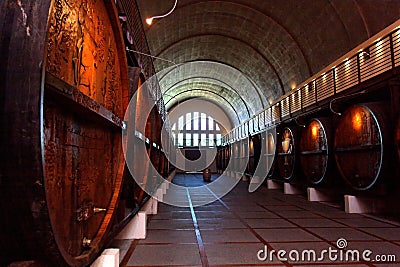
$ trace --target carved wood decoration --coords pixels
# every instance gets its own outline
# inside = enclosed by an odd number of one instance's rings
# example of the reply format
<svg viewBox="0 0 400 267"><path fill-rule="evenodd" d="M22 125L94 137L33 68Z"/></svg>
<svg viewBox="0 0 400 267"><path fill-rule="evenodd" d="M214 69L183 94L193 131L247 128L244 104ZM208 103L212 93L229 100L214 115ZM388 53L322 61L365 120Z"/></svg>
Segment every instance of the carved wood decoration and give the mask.
<svg viewBox="0 0 400 267"><path fill-rule="evenodd" d="M108 233L121 188L124 163L121 146L121 121L127 105L126 60L119 54L124 54L118 23L112 1L90 0L54 0L49 15L45 54L44 127L44 161L46 196L50 219L55 238L58 248L64 259L69 265L87 265L100 249Z"/></svg>
<svg viewBox="0 0 400 267"><path fill-rule="evenodd" d="M112 24L104 1L98 0L54 0L50 14L46 46L46 71L54 75L68 84L76 87L81 92L94 100L119 117L123 116L124 108L122 103L121 80L121 60L118 55L118 49Z"/></svg>

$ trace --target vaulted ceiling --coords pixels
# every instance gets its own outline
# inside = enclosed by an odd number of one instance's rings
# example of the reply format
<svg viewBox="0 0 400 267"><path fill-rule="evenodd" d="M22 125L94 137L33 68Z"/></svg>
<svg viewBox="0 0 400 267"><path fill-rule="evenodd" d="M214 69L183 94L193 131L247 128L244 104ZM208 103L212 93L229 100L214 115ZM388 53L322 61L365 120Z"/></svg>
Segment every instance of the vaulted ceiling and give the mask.
<svg viewBox="0 0 400 267"><path fill-rule="evenodd" d="M218 105L227 113L234 124L239 123L261 109L269 106L269 103L305 80L365 40L400 18L400 1L396 0L178 0L178 5L172 14L163 19L155 20L151 26L144 24L152 55L174 62L156 59L154 63L159 76L160 83L167 109L188 99L197 98L206 99ZM173 6L175 0L137 0L143 20L148 17L165 13Z"/></svg>

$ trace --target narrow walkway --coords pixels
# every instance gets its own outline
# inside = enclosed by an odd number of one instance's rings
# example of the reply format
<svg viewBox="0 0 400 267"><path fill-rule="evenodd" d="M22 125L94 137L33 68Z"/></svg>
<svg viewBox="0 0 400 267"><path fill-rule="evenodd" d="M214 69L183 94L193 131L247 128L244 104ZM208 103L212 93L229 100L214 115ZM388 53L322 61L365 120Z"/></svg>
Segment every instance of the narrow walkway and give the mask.
<svg viewBox="0 0 400 267"><path fill-rule="evenodd" d="M173 183L177 185L188 187L194 187L206 185L209 183L203 181L203 178L201 173L194 173L190 174L182 173L184 174L179 174L175 176L172 182ZM212 181L218 178L220 176L217 174L212 174L211 179Z"/></svg>
<svg viewBox="0 0 400 267"><path fill-rule="evenodd" d="M348 214L336 208L318 203L308 202L303 195L285 195L279 190L270 190L263 188L252 194L247 192L247 183L241 181L236 188L220 200L208 205L200 207L181 208L159 203L159 213L151 218L148 224L148 231L146 240L132 240L116 241L116 245L121 248L121 266L235 266L376 266L380 267L393 266L400 266L400 224L368 215ZM384 263L355 261L346 261L346 255L337 250L336 243L339 238L346 238L348 250L360 250L360 258L364 250L371 250L372 254L368 256L373 260L378 253L386 256L396 255L396 263ZM286 250L286 259L279 260L275 251L273 258L262 261L257 258L257 253L266 247L268 251ZM309 261L308 257L314 258L311 250L316 251L316 261ZM332 249L331 257L327 252L321 257L321 251ZM178 176L177 179L190 181L187 176L183 178ZM293 250L299 251L299 261L295 260L297 255ZM198 181L199 175L193 175L193 181ZM301 261L303 253L306 260ZM261 251L260 256L266 255Z"/></svg>

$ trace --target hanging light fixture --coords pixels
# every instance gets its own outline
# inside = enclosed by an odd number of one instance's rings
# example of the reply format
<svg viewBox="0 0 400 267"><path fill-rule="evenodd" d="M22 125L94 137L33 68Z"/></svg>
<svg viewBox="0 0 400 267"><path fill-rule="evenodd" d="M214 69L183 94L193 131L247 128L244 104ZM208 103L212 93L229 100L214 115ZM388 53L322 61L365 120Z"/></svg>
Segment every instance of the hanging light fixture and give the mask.
<svg viewBox="0 0 400 267"><path fill-rule="evenodd" d="M171 14L175 9L177 5L178 0L175 0L174 6L172 8L168 13L162 15L154 16L149 18L145 18L147 19L145 20L148 25L151 25L153 21L153 19L163 18Z"/></svg>

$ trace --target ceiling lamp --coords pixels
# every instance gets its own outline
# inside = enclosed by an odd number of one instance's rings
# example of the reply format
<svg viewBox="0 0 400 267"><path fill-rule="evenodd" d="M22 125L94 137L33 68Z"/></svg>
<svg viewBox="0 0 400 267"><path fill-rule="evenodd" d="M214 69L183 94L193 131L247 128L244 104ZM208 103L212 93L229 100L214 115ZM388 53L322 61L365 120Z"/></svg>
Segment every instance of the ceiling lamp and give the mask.
<svg viewBox="0 0 400 267"><path fill-rule="evenodd" d="M153 19L162 18L167 16L171 14L175 9L177 5L178 0L175 0L174 6L172 8L168 13L162 15L154 16L149 18L145 18L147 19L145 20L148 25L151 25L153 21Z"/></svg>

